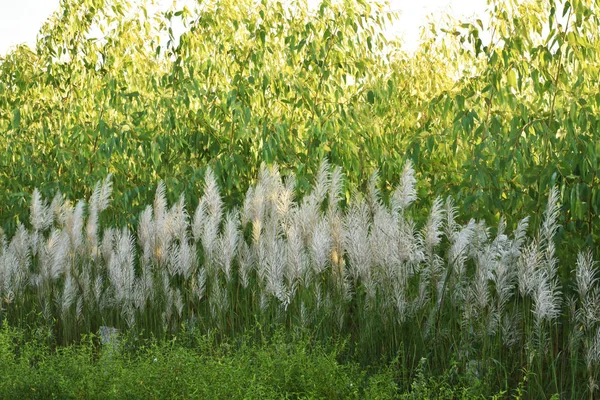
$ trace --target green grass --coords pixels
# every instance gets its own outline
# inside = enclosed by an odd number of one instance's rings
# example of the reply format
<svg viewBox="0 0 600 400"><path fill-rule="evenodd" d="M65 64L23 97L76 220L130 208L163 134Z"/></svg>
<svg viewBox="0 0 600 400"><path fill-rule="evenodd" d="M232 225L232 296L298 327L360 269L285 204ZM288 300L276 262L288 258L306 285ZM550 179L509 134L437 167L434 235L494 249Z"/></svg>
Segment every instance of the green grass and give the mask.
<svg viewBox="0 0 600 400"><path fill-rule="evenodd" d="M120 337L118 346L101 345L98 337L91 335L78 344L56 348L37 330L22 330L10 327L5 323L0 332L0 399L151 399L156 398L185 399L189 398L210 399L238 398L287 399L371 399L414 398L465 399L488 398L485 386L472 374L459 374L456 365L441 376L429 376L427 361L423 359L413 376L406 376L407 372L397 361L364 366L352 360L352 352L345 341L315 342L309 333L290 334L280 330L274 337L251 340L247 337L234 342L216 344L213 336L186 333L169 341L144 340L126 335Z"/></svg>

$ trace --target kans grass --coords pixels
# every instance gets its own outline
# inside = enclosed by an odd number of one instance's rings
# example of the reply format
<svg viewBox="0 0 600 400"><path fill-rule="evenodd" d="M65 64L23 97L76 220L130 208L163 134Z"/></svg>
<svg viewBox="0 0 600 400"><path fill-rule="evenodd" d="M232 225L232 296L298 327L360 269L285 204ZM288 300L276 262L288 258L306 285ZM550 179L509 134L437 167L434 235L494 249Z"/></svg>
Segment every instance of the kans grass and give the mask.
<svg viewBox="0 0 600 400"><path fill-rule="evenodd" d="M50 205L34 190L30 212L30 226L20 225L11 239L0 232L0 316L6 325L24 327L42 324L58 344L69 344L92 332L109 329L165 338L184 330L205 333L214 337L231 338L252 332L258 326L262 330L310 331L316 339L348 338L364 362L395 359L412 375L426 362L432 370L441 372L458 362L462 370L481 377L493 370L488 382L496 388L508 388L526 380L531 393L584 393L591 398L598 396L597 382L600 360L600 288L597 269L590 251L580 253L570 275L561 277L554 239L560 210L557 189L550 191L542 225L531 235L526 217L509 233L502 219L493 230L480 221L457 223L457 210L451 199L435 199L424 223L415 222L416 181L412 165L407 161L397 187L385 202L378 188L377 173L371 177L364 192L345 197L342 171L323 162L310 194L296 200L294 176L283 179L275 166L262 168L256 184L248 190L242 209L225 209L214 174L208 169L203 194L193 214L187 212L183 199L169 206L164 184L158 186L154 202L141 214L135 233L126 228L98 226L100 213L110 205L111 177L97 184L89 201L73 203L57 194Z"/></svg>

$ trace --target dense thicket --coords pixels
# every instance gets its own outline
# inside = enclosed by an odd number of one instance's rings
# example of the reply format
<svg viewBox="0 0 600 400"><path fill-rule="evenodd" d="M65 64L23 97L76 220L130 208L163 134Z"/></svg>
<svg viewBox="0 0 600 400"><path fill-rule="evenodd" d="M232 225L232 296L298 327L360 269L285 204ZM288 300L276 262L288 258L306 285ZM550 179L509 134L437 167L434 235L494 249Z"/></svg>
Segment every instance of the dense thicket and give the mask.
<svg viewBox="0 0 600 400"><path fill-rule="evenodd" d="M114 210L124 224L152 195L149 190L162 178L173 193L185 192L192 206L207 164L218 176L228 203L238 204L262 163L278 162L283 173L295 172L301 192L323 157L346 169L350 186L363 182L377 167L387 189L397 181L404 158L412 160L423 183L418 194L425 200L440 194L453 194L468 215L496 222L502 212L512 227L524 215L533 214L535 225L550 187L558 185L562 207L560 238L571 247L599 242L598 116L599 36L598 3L593 1L541 2L494 1L490 6L489 23L450 23L442 29L432 26L418 52L407 55L396 42L386 42L381 33L386 21L394 17L376 4L362 1L324 2L312 12L302 0L286 7L273 1L206 1L194 8L151 14L145 5L130 6L125 0L63 0L58 11L41 30L36 48L18 47L0 60L0 210L1 225L11 233L25 213L28 194L36 185L48 196L58 188L72 198L87 197L86 189L110 173L114 175L115 195ZM186 29L179 41L173 35L171 25L180 22Z"/></svg>

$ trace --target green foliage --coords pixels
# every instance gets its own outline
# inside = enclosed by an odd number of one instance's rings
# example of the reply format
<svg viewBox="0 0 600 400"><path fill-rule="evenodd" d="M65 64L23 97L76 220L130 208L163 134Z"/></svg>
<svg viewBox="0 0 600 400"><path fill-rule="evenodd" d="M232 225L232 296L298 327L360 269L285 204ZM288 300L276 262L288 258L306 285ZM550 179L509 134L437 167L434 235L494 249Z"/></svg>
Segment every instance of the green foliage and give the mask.
<svg viewBox="0 0 600 400"><path fill-rule="evenodd" d="M383 39L383 28L395 17L378 4L365 1L325 1L312 11L303 0L286 6L271 0L261 2L212 0L196 7L151 14L143 0L132 6L125 0L62 0L60 9L41 30L35 51L21 45L0 61L0 161L0 222L11 233L24 213L27 191L39 182L55 182L40 188L45 195L62 189L69 197L87 197L86 188L109 173L114 174L117 193L114 216L122 226L150 197L149 189L161 179L175 192L185 192L192 207L207 164L219 175L227 202L237 205L263 162L277 162L284 172L295 172L302 191L323 157L347 169L350 187L355 187L377 168L387 185L399 178L399 160L411 158L427 182L419 191L422 198L432 198L449 190L470 215L496 222L503 213L513 227L521 216L540 212L549 187L559 186L563 211L561 237L570 249L599 242L598 116L599 22L597 5L591 0L556 2L491 1L488 22L450 22L441 28L430 25L420 49L415 54L404 53L400 44ZM179 39L173 36L172 24L184 24L185 32Z"/></svg>
<svg viewBox="0 0 600 400"><path fill-rule="evenodd" d="M3 323L0 333L0 372L4 378L0 383L0 399L34 399L65 398L98 399L197 398L201 399L244 398L278 399L283 397L293 399L301 398L324 399L393 398L398 390L393 376L377 369L368 374L357 364L351 361L342 363L338 359L344 350L340 342L326 345L315 344L308 334L292 335L281 333L269 340L256 342L241 338L234 342L217 345L212 337L186 333L180 337L167 342L143 341L132 350L127 349L132 338L125 336L115 350L101 345L96 337L88 336L82 343L54 350L32 337L31 332L16 330Z"/></svg>
<svg viewBox="0 0 600 400"><path fill-rule="evenodd" d="M424 70L450 61L450 75L455 81L425 75L425 82L417 84L417 94L410 96L415 106L411 113L403 97L385 100L391 104L381 120L396 120L406 134L402 145L420 168L423 175L432 177L429 189L434 193L451 189L463 207L490 221L509 214L509 226L515 224L522 211L541 210L546 192L553 186L559 186L562 206L560 240L570 249L586 244L591 245L600 241L598 158L600 98L597 93L600 43L598 4L592 1L560 2L527 2L507 0L490 2L489 22L450 23L442 30L432 27L431 39L414 55L414 60L426 59ZM406 77L402 75L393 77L391 86L398 87ZM430 79L439 85L428 91L425 85ZM419 68L413 76L418 83L424 72ZM407 60L399 64L406 71ZM539 212L533 222L539 224ZM382 92L389 86L381 85Z"/></svg>
<svg viewBox="0 0 600 400"><path fill-rule="evenodd" d="M278 162L284 170L298 172L300 187L307 187L306 172L313 172L326 154L333 161L351 166L360 174L364 166L356 164L362 144L355 139L364 124L357 110L364 101L364 88L382 66L381 55L383 18L380 6L364 2L322 3L317 12L309 12L305 1L286 6L272 1L210 1L190 10L148 16L144 5L130 10L125 1L66 1L41 31L35 52L21 46L0 61L0 148L11 150L0 152L0 184L5 190L0 196L0 215L9 232L13 230L24 210L25 190L41 181L55 183L39 189L46 194L59 189L71 197L88 196L84 189L111 172L119 195L114 204L118 214L125 215L148 201L150 189L162 178L169 188L189 194L192 206L207 164L222 178L222 186L228 202L238 203L262 162ZM188 29L178 41L173 38L170 23L183 22ZM102 39L92 37L98 29L105 33ZM373 157L368 163L371 168L377 162Z"/></svg>

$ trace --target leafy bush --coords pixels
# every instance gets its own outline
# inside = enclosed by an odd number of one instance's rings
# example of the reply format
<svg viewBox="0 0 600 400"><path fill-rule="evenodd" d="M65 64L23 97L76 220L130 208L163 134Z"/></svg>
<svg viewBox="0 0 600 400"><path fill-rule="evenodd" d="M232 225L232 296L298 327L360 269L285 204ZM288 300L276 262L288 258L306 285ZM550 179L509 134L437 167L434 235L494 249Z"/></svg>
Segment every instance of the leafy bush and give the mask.
<svg viewBox="0 0 600 400"><path fill-rule="evenodd" d="M239 205L262 163L278 163L284 173L295 172L301 194L324 157L348 171L349 194L377 168L388 190L401 175L400 160L412 159L421 177L420 195L425 200L452 193L466 214L497 225L501 213L513 229L523 215L531 215L537 227L549 188L558 187L562 207L559 249L574 262L578 247L600 241L598 178L598 65L599 21L597 4L591 0L571 2L493 1L489 7L489 22L453 22L429 29L418 52L408 55L397 42L384 40L385 22L395 18L379 4L365 1L323 2L312 11L303 0L288 6L270 0L256 1L211 0L196 7L151 14L143 2L130 7L125 0L62 0L60 9L41 30L35 51L20 46L0 60L0 150L0 175L0 223L12 233L25 212L26 192L46 181L40 189L46 196L60 189L72 198L89 197L88 187L113 172L118 195L107 220L135 225L139 209L151 199L151 189L162 179L175 192L186 193L188 205L197 206L191 194L199 190L207 164L217 174L227 203ZM173 37L172 24L185 25L181 39Z"/></svg>

